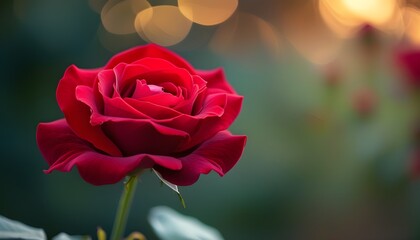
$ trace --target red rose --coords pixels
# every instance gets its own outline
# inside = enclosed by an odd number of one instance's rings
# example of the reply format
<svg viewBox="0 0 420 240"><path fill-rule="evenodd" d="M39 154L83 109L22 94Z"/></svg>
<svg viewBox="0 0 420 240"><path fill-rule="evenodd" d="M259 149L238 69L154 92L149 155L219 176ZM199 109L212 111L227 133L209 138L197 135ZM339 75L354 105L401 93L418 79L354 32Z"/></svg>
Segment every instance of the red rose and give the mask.
<svg viewBox="0 0 420 240"><path fill-rule="evenodd" d="M226 80L222 70L202 71L195 69L182 58L163 48L153 45L148 45L131 49L116 55L101 69L80 69L73 65L68 68L59 83L56 94L59 106L66 118L52 122L39 124L37 130L37 143L44 157L50 166L46 173L56 170L67 172L75 165L83 179L92 184L97 185L116 183L128 175L140 169L152 168L159 172L164 179L176 185L190 185L197 181L200 174L206 174L213 170L222 176L234 166L241 156L246 140L246 136L234 136L227 130L241 110L242 96L238 96Z"/></svg>

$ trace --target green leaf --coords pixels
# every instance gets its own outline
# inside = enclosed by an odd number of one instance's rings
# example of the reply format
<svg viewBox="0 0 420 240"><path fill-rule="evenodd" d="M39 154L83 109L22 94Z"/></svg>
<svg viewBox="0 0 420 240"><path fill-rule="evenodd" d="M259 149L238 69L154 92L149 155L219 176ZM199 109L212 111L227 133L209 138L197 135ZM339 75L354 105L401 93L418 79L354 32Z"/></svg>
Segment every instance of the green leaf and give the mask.
<svg viewBox="0 0 420 240"><path fill-rule="evenodd" d="M223 238L219 231L211 227L204 224L198 220L194 218L187 216L182 215L168 207L164 206L159 206L151 209L149 215L148 220L156 234L161 240L184 240L188 239L203 240L223 240Z"/></svg>
<svg viewBox="0 0 420 240"><path fill-rule="evenodd" d="M76 235L71 236L67 234L62 232L63 233L60 233L52 238L52 240L89 240L92 239L88 236Z"/></svg>
<svg viewBox="0 0 420 240"><path fill-rule="evenodd" d="M181 203L184 209L185 207L186 209L186 205L184 200L180 193L178 193L178 196Z"/></svg>
<svg viewBox="0 0 420 240"><path fill-rule="evenodd" d="M152 169L153 171L160 180L160 181L166 185L178 194L180 194L179 189L178 191L178 186L167 181L160 175L161 174L156 171L157 170Z"/></svg>
<svg viewBox="0 0 420 240"><path fill-rule="evenodd" d="M16 239L39 240L45 240L46 238L45 232L41 229L31 227L17 221L12 220L7 218L0 215L0 239Z"/></svg>
<svg viewBox="0 0 420 240"><path fill-rule="evenodd" d="M184 200L178 189L178 186L169 182L162 177L156 170L152 169L153 171L163 184L164 184L170 188L174 191L176 192L183 207L186 208L186 205Z"/></svg>

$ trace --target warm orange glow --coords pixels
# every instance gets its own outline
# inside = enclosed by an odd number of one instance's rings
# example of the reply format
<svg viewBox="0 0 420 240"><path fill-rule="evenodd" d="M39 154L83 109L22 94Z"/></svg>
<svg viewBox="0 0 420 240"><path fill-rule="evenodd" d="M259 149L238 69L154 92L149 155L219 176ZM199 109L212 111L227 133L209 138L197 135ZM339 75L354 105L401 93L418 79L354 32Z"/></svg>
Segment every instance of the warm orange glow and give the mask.
<svg viewBox="0 0 420 240"><path fill-rule="evenodd" d="M277 33L272 25L266 21L260 18L256 19L261 41L271 52L276 54L279 53L280 49L280 41Z"/></svg>
<svg viewBox="0 0 420 240"><path fill-rule="evenodd" d="M194 22L203 25L214 25L219 24L227 20L235 11L238 5L238 0L183 0L178 0L178 5L180 10L185 17Z"/></svg>
<svg viewBox="0 0 420 240"><path fill-rule="evenodd" d="M261 48L267 52L274 54L279 53L279 39L277 34L269 23L254 15L246 13L235 13L229 20L219 26L210 43L210 47L216 52L223 54L235 54L240 55L252 53L253 51Z"/></svg>
<svg viewBox="0 0 420 240"><path fill-rule="evenodd" d="M316 8L310 3L302 4L289 9L282 14L281 19L285 35L298 52L314 64L319 64L321 65L330 63L337 55L342 45L342 40L337 37L325 24Z"/></svg>
<svg viewBox="0 0 420 240"><path fill-rule="evenodd" d="M381 25L385 24L390 21L393 16L397 6L397 0L341 0L345 6L349 11L352 14L361 21L365 21L374 25Z"/></svg>
<svg viewBox="0 0 420 240"><path fill-rule="evenodd" d="M146 9L138 13L135 19L135 28L137 32L144 40L162 45L163 46L169 46L174 45L178 43L184 39L188 34L192 26L192 22L183 16L177 7L168 5L161 5Z"/></svg>
<svg viewBox="0 0 420 240"><path fill-rule="evenodd" d="M405 26L405 34L410 41L415 44L420 44L420 10L413 8L409 7L405 7L403 11L403 15Z"/></svg>
<svg viewBox="0 0 420 240"><path fill-rule="evenodd" d="M346 37L350 36L362 25L369 24L385 31L393 33L400 33L401 25L402 24L400 12L400 0L319 0L319 10L323 19L332 30L341 37Z"/></svg>
<svg viewBox="0 0 420 240"><path fill-rule="evenodd" d="M350 17L349 18L350 14L344 6L341 1L331 0L320 0L318 4L319 4L319 11L322 18L325 21L326 25L340 37L346 38L352 36L356 31L360 22L356 21Z"/></svg>
<svg viewBox="0 0 420 240"><path fill-rule="evenodd" d="M137 32L134 26L134 20L138 12L151 7L149 3L145 0L109 0L102 9L101 13L101 17L102 23L105 29L111 33L118 34L128 34Z"/></svg>

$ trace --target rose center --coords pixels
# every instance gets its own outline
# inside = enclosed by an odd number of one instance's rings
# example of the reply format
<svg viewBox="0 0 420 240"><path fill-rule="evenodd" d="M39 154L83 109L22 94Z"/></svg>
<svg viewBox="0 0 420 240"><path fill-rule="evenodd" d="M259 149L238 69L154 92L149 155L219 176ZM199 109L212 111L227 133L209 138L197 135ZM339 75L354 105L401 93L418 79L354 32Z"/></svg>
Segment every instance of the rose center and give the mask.
<svg viewBox="0 0 420 240"><path fill-rule="evenodd" d="M164 92L164 91L163 87L151 84L148 85L148 86L150 90L151 94L152 95Z"/></svg>
<svg viewBox="0 0 420 240"><path fill-rule="evenodd" d="M152 84L147 84L145 80L137 80L135 85L132 85L131 89L134 89L125 92L125 96L129 96L129 97L138 99L150 96L159 94L164 92L164 88L161 86L156 85Z"/></svg>

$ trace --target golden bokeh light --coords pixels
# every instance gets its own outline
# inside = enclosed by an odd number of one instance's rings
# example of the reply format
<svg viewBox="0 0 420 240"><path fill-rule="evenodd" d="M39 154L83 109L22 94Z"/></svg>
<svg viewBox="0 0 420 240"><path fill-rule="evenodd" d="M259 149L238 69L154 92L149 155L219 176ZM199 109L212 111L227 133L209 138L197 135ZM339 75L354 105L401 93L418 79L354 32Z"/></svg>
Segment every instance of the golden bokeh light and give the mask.
<svg viewBox="0 0 420 240"><path fill-rule="evenodd" d="M164 46L169 46L174 45L182 41L188 34L192 26L192 22L188 19L184 17L176 6L165 5L161 5L146 9L138 13L136 17L134 22L135 28L137 32L144 40L158 44Z"/></svg>
<svg viewBox="0 0 420 240"><path fill-rule="evenodd" d="M334 60L341 48L343 43L341 39L325 24L317 8L311 3L300 4L290 8L281 15L280 21L284 30L284 33L286 37L297 51L307 59L315 64L322 65L327 64Z"/></svg>
<svg viewBox="0 0 420 240"><path fill-rule="evenodd" d="M115 34L129 34L137 32L134 25L134 21L138 12L151 7L151 5L145 0L109 0L104 6L101 11L101 17L102 23L105 29L109 32Z"/></svg>
<svg viewBox="0 0 420 240"><path fill-rule="evenodd" d="M374 25L380 26L389 22L392 18L396 9L397 5L397 0L341 0L348 11L361 21L365 21Z"/></svg>
<svg viewBox="0 0 420 240"><path fill-rule="evenodd" d="M400 0L319 0L318 3L319 11L326 24L340 37L348 37L353 36L356 31L362 26L368 24L389 33L401 34L402 20L400 12Z"/></svg>
<svg viewBox="0 0 420 240"><path fill-rule="evenodd" d="M407 37L413 44L420 45L420 10L415 8L409 7L407 7L403 9L403 17L405 25L405 34Z"/></svg>
<svg viewBox="0 0 420 240"><path fill-rule="evenodd" d="M351 17L350 13L340 0L319 0L318 4L319 6L319 11L322 18L328 27L333 31L340 37L346 38L353 36L360 24L360 22L355 20Z"/></svg>
<svg viewBox="0 0 420 240"><path fill-rule="evenodd" d="M239 55L250 54L254 51L262 50L275 55L279 52L280 44L278 34L270 24L264 20L252 14L237 12L227 21L219 26L212 39L210 42L210 46L212 50L220 54L228 54Z"/></svg>
<svg viewBox="0 0 420 240"><path fill-rule="evenodd" d="M178 0L178 5L180 10L185 17L194 22L203 25L214 25L219 24L227 20L235 11L238 5L238 0L199 0L201 1L193 0Z"/></svg>

